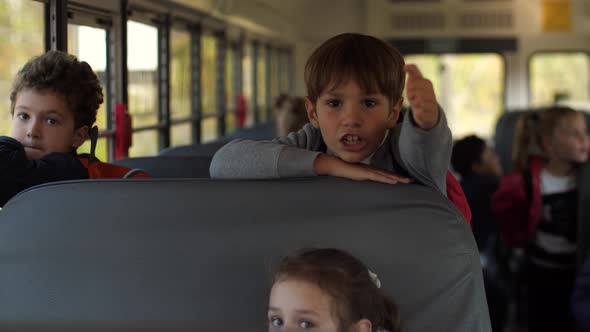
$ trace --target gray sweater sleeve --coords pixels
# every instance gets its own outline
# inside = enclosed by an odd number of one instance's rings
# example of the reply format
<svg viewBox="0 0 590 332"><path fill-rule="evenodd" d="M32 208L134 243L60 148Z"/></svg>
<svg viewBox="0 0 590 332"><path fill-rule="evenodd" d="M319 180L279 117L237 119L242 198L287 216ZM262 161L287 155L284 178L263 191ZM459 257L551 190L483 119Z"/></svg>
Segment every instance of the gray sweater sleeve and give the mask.
<svg viewBox="0 0 590 332"><path fill-rule="evenodd" d="M411 177L426 185L437 189L446 196L446 174L449 166L452 149L452 135L447 123L444 112L439 106L439 120L435 127L429 130L422 129L415 125L411 111L404 117L403 122L399 129L398 143L399 155L397 156L400 160L403 167L407 170Z"/></svg>
<svg viewBox="0 0 590 332"><path fill-rule="evenodd" d="M287 136L268 141L257 141L236 139L225 145L214 155L210 167L210 178L225 179L265 179L312 176L316 175L313 168L315 159L320 152L322 141L320 132L308 123L300 131L291 133Z"/></svg>

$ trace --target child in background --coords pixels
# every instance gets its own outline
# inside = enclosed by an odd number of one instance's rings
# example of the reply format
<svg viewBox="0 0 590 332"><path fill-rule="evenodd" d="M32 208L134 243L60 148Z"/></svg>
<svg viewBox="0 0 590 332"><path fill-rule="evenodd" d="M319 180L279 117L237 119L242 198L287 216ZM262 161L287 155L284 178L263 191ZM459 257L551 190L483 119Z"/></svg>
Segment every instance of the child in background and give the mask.
<svg viewBox="0 0 590 332"><path fill-rule="evenodd" d="M277 102L275 104L275 109L277 129L277 136L282 137L286 136L291 132L296 132L302 129L304 125L309 122L305 106L305 99L298 97L291 97L284 95L282 95L277 98Z"/></svg>
<svg viewBox="0 0 590 332"><path fill-rule="evenodd" d="M369 270L361 261L347 253L336 249L315 249L297 252L282 259L274 275L269 302L268 319L269 331L296 331L309 329L326 332L346 331L357 332L369 332L373 331L390 332L400 332L398 308L384 293L378 276Z"/></svg>
<svg viewBox="0 0 590 332"><path fill-rule="evenodd" d="M8 200L22 190L39 184L62 180L85 179L91 177L122 177L129 172L129 177L147 177L128 168L97 162L93 156L84 158L77 155L76 150L88 138L90 129L95 121L98 108L103 101L103 93L97 76L86 62L79 62L74 56L58 51L50 51L27 62L17 74L10 97L11 102L12 128L11 137L0 136L0 206L4 205ZM97 132L96 126L91 132Z"/></svg>
<svg viewBox="0 0 590 332"><path fill-rule="evenodd" d="M474 236L480 252L484 252L488 246L488 241L493 239L497 234L497 224L492 213L490 204L492 195L498 187L502 171L498 156L492 148L486 144L484 140L474 135L471 135L457 141L454 145L451 160L452 167L461 175L461 185L471 208L472 216L472 225Z"/></svg>
<svg viewBox="0 0 590 332"><path fill-rule="evenodd" d="M499 223L502 236L511 246L525 248L527 263L526 281L528 286L528 301L529 331L573 331L573 320L570 308L570 301L574 282L577 246L577 166L587 160L590 146L585 119L581 113L566 107L553 107L539 113L531 112L523 115L519 121L515 138L515 171L502 178L498 191L492 196L492 208Z"/></svg>

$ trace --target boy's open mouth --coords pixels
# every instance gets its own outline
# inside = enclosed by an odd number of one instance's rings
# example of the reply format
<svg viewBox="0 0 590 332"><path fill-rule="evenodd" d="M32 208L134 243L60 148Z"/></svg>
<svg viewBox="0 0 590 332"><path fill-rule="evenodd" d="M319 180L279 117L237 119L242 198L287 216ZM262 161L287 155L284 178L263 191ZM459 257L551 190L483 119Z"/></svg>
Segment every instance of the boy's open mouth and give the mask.
<svg viewBox="0 0 590 332"><path fill-rule="evenodd" d="M340 141L345 149L349 151L356 151L360 150L364 147L366 143L365 139L357 135L347 134L346 134L341 137Z"/></svg>

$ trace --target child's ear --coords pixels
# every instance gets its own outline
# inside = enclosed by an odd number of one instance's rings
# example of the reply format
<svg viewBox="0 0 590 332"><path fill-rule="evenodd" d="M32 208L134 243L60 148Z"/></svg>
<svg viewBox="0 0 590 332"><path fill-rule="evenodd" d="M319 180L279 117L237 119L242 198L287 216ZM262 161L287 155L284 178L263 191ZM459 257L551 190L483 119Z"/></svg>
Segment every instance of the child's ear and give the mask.
<svg viewBox="0 0 590 332"><path fill-rule="evenodd" d="M367 319L362 319L355 323L354 326L353 331L358 332L371 332L372 330L372 323Z"/></svg>
<svg viewBox="0 0 590 332"><path fill-rule="evenodd" d="M398 101L393 105L389 115L388 122L388 127L391 128L396 126L403 103L403 97L400 97Z"/></svg>
<svg viewBox="0 0 590 332"><path fill-rule="evenodd" d="M317 113L315 107L313 103L309 98L310 97L305 97L305 105L309 121L315 128L319 128L319 122L317 118Z"/></svg>
<svg viewBox="0 0 590 332"><path fill-rule="evenodd" d="M72 146L75 150L76 149L83 144L88 137L89 127L87 126L82 126L82 127L75 129L73 138L72 142Z"/></svg>

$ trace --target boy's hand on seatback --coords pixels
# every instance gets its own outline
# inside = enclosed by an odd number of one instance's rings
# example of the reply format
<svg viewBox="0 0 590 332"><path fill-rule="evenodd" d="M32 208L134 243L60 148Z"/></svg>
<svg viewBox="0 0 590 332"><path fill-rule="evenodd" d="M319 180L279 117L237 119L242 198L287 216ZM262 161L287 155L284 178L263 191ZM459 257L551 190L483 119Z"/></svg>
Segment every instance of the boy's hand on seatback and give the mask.
<svg viewBox="0 0 590 332"><path fill-rule="evenodd" d="M436 126L439 116L439 110L438 105L432 84L430 80L424 78L416 65L412 64L405 65L404 69L408 76L406 83L406 95L410 104L414 121L420 128L428 130Z"/></svg>
<svg viewBox="0 0 590 332"><path fill-rule="evenodd" d="M408 178L390 173L386 171L377 169L363 164L348 163L338 158L327 155L322 153L318 155L314 163L314 170L317 175L324 175L340 177L360 181L366 180L390 184L405 183L409 183L413 181Z"/></svg>

